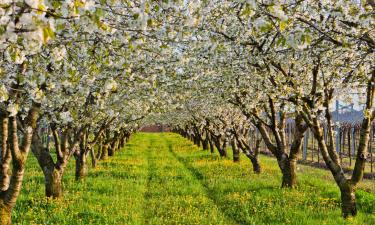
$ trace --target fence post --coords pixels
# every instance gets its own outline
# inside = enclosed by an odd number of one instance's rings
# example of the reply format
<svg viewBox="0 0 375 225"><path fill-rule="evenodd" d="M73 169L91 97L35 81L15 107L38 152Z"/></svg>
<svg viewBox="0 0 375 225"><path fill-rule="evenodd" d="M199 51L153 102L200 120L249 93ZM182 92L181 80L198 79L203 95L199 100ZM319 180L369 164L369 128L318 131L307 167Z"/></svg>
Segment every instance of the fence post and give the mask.
<svg viewBox="0 0 375 225"><path fill-rule="evenodd" d="M350 127L347 132L349 133L347 133L348 143L348 151L349 163L350 168L352 164L351 148L351 131L352 127Z"/></svg>
<svg viewBox="0 0 375 225"><path fill-rule="evenodd" d="M340 128L338 127L334 130L336 130L336 152L339 153L340 153Z"/></svg>
<svg viewBox="0 0 375 225"><path fill-rule="evenodd" d="M307 155L308 143L309 133L309 129L307 130L306 131L304 138L303 153L303 160L307 160Z"/></svg>
<svg viewBox="0 0 375 225"><path fill-rule="evenodd" d="M352 138L352 145L351 147L352 153L351 155L354 159L355 155L355 129L353 126L351 129L352 136L351 134Z"/></svg>

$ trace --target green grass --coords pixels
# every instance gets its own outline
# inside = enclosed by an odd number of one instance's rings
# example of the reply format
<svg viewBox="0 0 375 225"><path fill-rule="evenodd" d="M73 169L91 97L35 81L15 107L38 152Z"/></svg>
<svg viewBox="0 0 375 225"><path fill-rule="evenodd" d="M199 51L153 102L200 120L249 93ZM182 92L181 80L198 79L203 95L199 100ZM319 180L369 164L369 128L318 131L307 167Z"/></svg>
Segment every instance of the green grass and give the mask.
<svg viewBox="0 0 375 225"><path fill-rule="evenodd" d="M298 166L298 188L293 190L280 189L281 176L275 160L269 157L260 157L263 171L259 176L252 173L250 162L244 157L236 164L229 159L222 159L196 147L190 142L175 134L166 133L162 134L139 133L133 136L127 146L114 157L99 164L98 168L92 169L84 182L78 183L74 182L74 161L70 163L64 179L64 199L56 201L44 198L43 176L33 156L29 157L22 193L13 212L13 223L18 224L213 224L375 224L375 181L364 181L357 192L359 215L353 219L345 220L340 217L340 207L339 192L328 171L304 166Z"/></svg>

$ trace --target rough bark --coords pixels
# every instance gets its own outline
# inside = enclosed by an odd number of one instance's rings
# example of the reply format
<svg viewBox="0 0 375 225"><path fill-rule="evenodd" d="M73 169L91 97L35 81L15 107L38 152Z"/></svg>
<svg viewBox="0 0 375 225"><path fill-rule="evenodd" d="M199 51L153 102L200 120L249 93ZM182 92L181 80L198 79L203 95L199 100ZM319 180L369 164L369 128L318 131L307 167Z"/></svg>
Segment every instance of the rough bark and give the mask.
<svg viewBox="0 0 375 225"><path fill-rule="evenodd" d="M323 129L317 117L311 114L311 110L315 106L311 104L304 105L304 119L312 129L314 135L317 140L321 154L327 166L331 172L336 182L340 189L342 205L342 213L343 217L355 216L357 213L355 193L356 185L359 183L363 176L367 153L368 151L368 144L370 136L371 124L374 119L374 114L372 111L374 100L375 88L373 84L375 81L375 71L372 71L372 76L367 85L366 110L368 115L366 115L362 122L360 133L360 139L357 151L357 159L352 176L349 180L345 175L340 163L334 146L334 140L332 128L331 115L329 110L330 100L331 102L334 90L326 88L324 94L324 101L323 105L325 108L325 115L327 123L328 137L329 144L325 141Z"/></svg>
<svg viewBox="0 0 375 225"><path fill-rule="evenodd" d="M202 142L203 151L204 150L208 150L209 146L208 148L209 143L207 142L209 142L207 136Z"/></svg>
<svg viewBox="0 0 375 225"><path fill-rule="evenodd" d="M46 197L57 198L61 198L63 195L62 179L63 175L62 171L57 170L59 169L54 168L52 171L48 171L47 175L46 173L45 176L45 189Z"/></svg>
<svg viewBox="0 0 375 225"><path fill-rule="evenodd" d="M289 160L288 156L286 155L282 155L284 156L280 159L282 160L278 160L278 163L282 173L282 187L286 187L293 188L296 186L297 179L296 178L296 161L293 162Z"/></svg>
<svg viewBox="0 0 375 225"><path fill-rule="evenodd" d="M29 152L32 140L33 133L35 129L38 116L39 109L40 105L34 104L33 105L24 121L18 121L16 117L9 117L9 135L8 133L9 148L11 152L12 158L12 171L9 186L7 190L1 192L0 197L0 225L5 225L11 224L11 214L12 210L15 205L21 189L24 173L26 160ZM18 122L24 126L25 128L22 138L21 145L19 145L17 121Z"/></svg>
<svg viewBox="0 0 375 225"><path fill-rule="evenodd" d="M54 125L52 125L51 128L55 143L55 147L57 158L55 163L50 152L47 147L44 147L39 136L37 132L34 133L33 138L33 142L32 151L34 155L37 159L39 165L43 172L45 181L45 191L46 197L55 198L53 199L61 198L63 195L62 179L64 174L64 172L70 158L75 150L76 143L72 146L68 146L68 142L67 131L61 133L61 139L59 133Z"/></svg>
<svg viewBox="0 0 375 225"><path fill-rule="evenodd" d="M92 166L92 168L96 168L97 164L97 159L96 155L94 151L94 150L93 146L91 149L90 147L90 154Z"/></svg>
<svg viewBox="0 0 375 225"><path fill-rule="evenodd" d="M115 151L117 151L121 150L120 147L120 139L117 138L115 142Z"/></svg>
<svg viewBox="0 0 375 225"><path fill-rule="evenodd" d="M302 141L304 137L305 134L304 134L307 129L307 124L303 124L302 121L302 117L298 115L295 119L296 127L294 135L294 139L291 145L290 150L289 156L288 157L285 153L281 158L285 157L284 168L285 169L282 169L283 178L282 183L282 187L289 187L293 188L296 186L297 182L297 162L298 154L300 154L302 147Z"/></svg>
<svg viewBox="0 0 375 225"><path fill-rule="evenodd" d="M88 173L87 160L87 156L84 154L79 154L79 155L75 157L76 167L75 173L75 177L76 181L82 180L86 177Z"/></svg>
<svg viewBox="0 0 375 225"><path fill-rule="evenodd" d="M215 149L213 148L215 148L214 145L213 141L211 137L208 138L210 150L211 154L213 154Z"/></svg>
<svg viewBox="0 0 375 225"><path fill-rule="evenodd" d="M0 200L0 225L11 225L11 214L12 208L9 206L5 204L4 204L2 200Z"/></svg>
<svg viewBox="0 0 375 225"><path fill-rule="evenodd" d="M108 145L106 144L102 146L102 152L100 158L100 160L107 160L108 158Z"/></svg>
<svg viewBox="0 0 375 225"><path fill-rule="evenodd" d="M120 140L119 146L121 147L119 148L124 148L126 143L125 138L126 140L125 134Z"/></svg>
<svg viewBox="0 0 375 225"><path fill-rule="evenodd" d="M272 125L269 126L276 141L275 145L273 142L272 142L268 132L265 128L263 124L259 123L255 123L262 136L262 137L265 142L267 147L277 159L279 167L282 173L282 187L289 188L295 188L297 181L296 167L297 157L301 150L304 134L308 127L307 124L303 123L303 119L301 115L297 114L295 118L296 129L290 149L289 156L286 152L285 127L285 117L281 116L281 122L277 123L274 115Z"/></svg>
<svg viewBox="0 0 375 225"><path fill-rule="evenodd" d="M358 147L355 165L352 176L351 181L356 186L363 178L366 161L366 159L368 152L368 144L370 140L371 126L372 122L374 119L375 112L373 110L374 105L375 89L375 69L372 72L372 77L369 81L367 85L366 107L365 109L369 115L364 118L361 125L360 135L360 139Z"/></svg>
<svg viewBox="0 0 375 225"><path fill-rule="evenodd" d="M258 157L250 157L251 162L253 167L253 172L257 174L260 174L261 172L261 167L259 162Z"/></svg>
<svg viewBox="0 0 375 225"><path fill-rule="evenodd" d="M109 145L107 152L108 152L108 156L114 156L115 152L114 147L113 145Z"/></svg>
<svg viewBox="0 0 375 225"><path fill-rule="evenodd" d="M214 142L216 147L218 151L220 156L223 157L227 157L226 145L226 141L221 141L221 138L219 137L215 137Z"/></svg>
<svg viewBox="0 0 375 225"><path fill-rule="evenodd" d="M194 140L195 144L199 147L201 147L201 139L199 134L197 133L196 132Z"/></svg>
<svg viewBox="0 0 375 225"><path fill-rule="evenodd" d="M220 152L220 156L223 157L227 157L228 156L226 146L227 145L225 140L223 144L221 147Z"/></svg>
<svg viewBox="0 0 375 225"><path fill-rule="evenodd" d="M8 137L9 133L8 131L9 119L3 115L0 120L1 124L1 142L0 161L1 165L0 172L0 191L5 191L8 189L10 181L10 175L9 177L10 172L11 154L10 150L8 147Z"/></svg>
<svg viewBox="0 0 375 225"><path fill-rule="evenodd" d="M235 140L233 140L235 139L231 140L231 144L233 155L233 162L239 162L240 160L240 152L238 148Z"/></svg>
<svg viewBox="0 0 375 225"><path fill-rule="evenodd" d="M254 151L251 149L250 144L248 144L243 140L240 139L237 133L235 133L235 136L237 140L238 146L242 151L250 160L252 164L254 173L259 174L261 173L261 166L259 162L258 156L259 154L260 144L262 139L258 139L256 142L256 145Z"/></svg>
<svg viewBox="0 0 375 225"><path fill-rule="evenodd" d="M341 185L340 188L341 193L341 197L342 205L341 203L342 211L342 216L345 218L352 216L356 216L357 212L356 202L355 191L350 182L348 182L346 183Z"/></svg>
<svg viewBox="0 0 375 225"><path fill-rule="evenodd" d="M102 140L101 140L98 145L98 150L96 155L96 159L99 160L101 159L103 151L103 145Z"/></svg>

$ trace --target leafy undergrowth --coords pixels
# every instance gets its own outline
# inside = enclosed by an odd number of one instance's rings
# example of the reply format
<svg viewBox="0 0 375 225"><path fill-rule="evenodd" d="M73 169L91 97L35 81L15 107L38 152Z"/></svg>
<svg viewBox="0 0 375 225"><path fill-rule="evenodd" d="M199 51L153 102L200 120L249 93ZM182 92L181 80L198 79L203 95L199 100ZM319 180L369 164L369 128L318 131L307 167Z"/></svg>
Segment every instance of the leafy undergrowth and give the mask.
<svg viewBox="0 0 375 225"><path fill-rule="evenodd" d="M357 192L359 215L355 218L345 220L340 217L340 207L339 192L328 171L299 165L298 188L291 190L280 189L281 176L274 159L269 157L261 157L262 175L252 174L250 162L243 156L240 163L234 163L229 159L220 159L217 155L213 155L194 146L190 142L175 134L153 134L141 133L135 135L123 150L107 161L99 163L98 168L90 170L90 174L84 182L78 183L74 182L74 162L70 163L65 176L64 183L65 194L62 200L45 200L44 195L43 176L34 158L30 156L23 189L13 214L14 224L375 224L375 181L364 181Z"/></svg>

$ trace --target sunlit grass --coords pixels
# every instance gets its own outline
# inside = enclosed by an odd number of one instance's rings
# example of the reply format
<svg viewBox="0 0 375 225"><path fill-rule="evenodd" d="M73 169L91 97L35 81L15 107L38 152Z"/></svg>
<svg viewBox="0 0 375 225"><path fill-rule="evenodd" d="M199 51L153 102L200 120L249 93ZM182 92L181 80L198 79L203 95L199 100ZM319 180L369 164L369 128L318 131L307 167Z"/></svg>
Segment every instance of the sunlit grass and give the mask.
<svg viewBox="0 0 375 225"><path fill-rule="evenodd" d="M60 200L47 200L44 196L43 176L34 158L30 155L21 195L14 210L13 217L14 224L375 224L375 181L364 181L357 193L359 214L355 219L345 220L340 217L340 207L339 192L328 171L304 166L298 166L298 188L291 190L280 189L281 177L277 164L273 158L262 156L260 159L263 171L260 175L252 174L250 162L243 156L240 163L234 163L229 159L222 159L194 146L190 142L175 134L149 134L141 133L133 136L127 146L113 158L99 164L98 168L90 170L90 174L84 182L78 183L74 182L74 161L70 163L64 179L64 198Z"/></svg>

